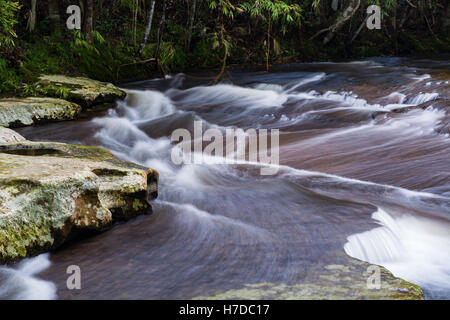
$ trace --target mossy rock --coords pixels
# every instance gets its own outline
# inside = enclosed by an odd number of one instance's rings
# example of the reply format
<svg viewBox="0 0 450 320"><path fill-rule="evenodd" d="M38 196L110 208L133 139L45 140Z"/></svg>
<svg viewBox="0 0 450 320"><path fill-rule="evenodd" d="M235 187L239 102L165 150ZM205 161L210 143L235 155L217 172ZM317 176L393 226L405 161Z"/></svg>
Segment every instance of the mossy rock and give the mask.
<svg viewBox="0 0 450 320"><path fill-rule="evenodd" d="M114 159L110 152L100 148L56 143L21 141L17 143L0 143L0 263L6 263L37 254L56 248L76 234L85 230L94 230L99 231L109 227L115 221L128 219L151 212L151 201L157 191L158 175L156 171Z"/></svg>
<svg viewBox="0 0 450 320"><path fill-rule="evenodd" d="M18 127L32 125L38 123L53 121L72 120L78 117L78 116L82 110L78 104L60 99L52 98L45 98L29 97L27 98L10 98L0 99L0 126L9 127Z"/></svg>
<svg viewBox="0 0 450 320"><path fill-rule="evenodd" d="M127 95L124 91L119 89L110 83L102 82L82 77L70 77L62 75L44 75L40 77L40 84L49 88L47 94L51 96L58 96L58 88L66 88L67 94L67 99L81 105L85 109L92 108L99 105L111 104L118 100L124 99Z"/></svg>

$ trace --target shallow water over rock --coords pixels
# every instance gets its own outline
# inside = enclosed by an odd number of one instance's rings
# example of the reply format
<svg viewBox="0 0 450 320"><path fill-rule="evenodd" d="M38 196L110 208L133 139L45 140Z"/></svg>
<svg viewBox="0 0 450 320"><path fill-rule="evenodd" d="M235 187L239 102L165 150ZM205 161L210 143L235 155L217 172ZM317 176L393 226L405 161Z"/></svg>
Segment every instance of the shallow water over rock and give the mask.
<svg viewBox="0 0 450 320"><path fill-rule="evenodd" d="M385 273L381 282L400 288L397 295L388 295L393 290L366 291L367 266L350 257L385 266L396 276L422 286L427 298L450 298L450 258L448 251L450 235L450 142L445 124L448 118L450 89L448 61L385 58L343 63L292 64L274 67L271 73L234 71L224 83L209 88L210 74L180 75L126 85L129 97L115 109L93 119L20 129L19 133L30 139L81 143L106 147L119 158L157 169L160 174L159 198L154 205L154 214L115 227L110 231L67 246L51 255L51 266L40 274L41 278L56 283L58 298L157 298L161 299L226 298L402 298L402 285ZM260 176L258 163L246 162L235 164L195 164L178 166L172 163L170 136L175 129L184 128L193 133L195 120L201 120L205 128L280 129L280 168L275 176ZM82 290L72 291L66 289L66 267L77 264L82 269Z"/></svg>

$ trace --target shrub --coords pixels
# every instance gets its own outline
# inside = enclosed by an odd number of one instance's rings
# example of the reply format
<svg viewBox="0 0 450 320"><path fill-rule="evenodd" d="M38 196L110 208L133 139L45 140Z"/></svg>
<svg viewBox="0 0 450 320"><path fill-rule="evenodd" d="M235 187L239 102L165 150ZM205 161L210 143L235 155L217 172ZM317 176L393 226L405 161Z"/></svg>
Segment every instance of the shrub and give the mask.
<svg viewBox="0 0 450 320"><path fill-rule="evenodd" d="M7 61L2 58L0 58L0 93L10 92L11 91L15 91L19 89L21 82L20 78L15 72L13 69L9 69L8 66Z"/></svg>
<svg viewBox="0 0 450 320"><path fill-rule="evenodd" d="M20 7L18 2L9 1L5 1L1 0L0 3L0 49L14 46L14 40L17 36L15 30L15 26L18 22L16 19L16 14Z"/></svg>

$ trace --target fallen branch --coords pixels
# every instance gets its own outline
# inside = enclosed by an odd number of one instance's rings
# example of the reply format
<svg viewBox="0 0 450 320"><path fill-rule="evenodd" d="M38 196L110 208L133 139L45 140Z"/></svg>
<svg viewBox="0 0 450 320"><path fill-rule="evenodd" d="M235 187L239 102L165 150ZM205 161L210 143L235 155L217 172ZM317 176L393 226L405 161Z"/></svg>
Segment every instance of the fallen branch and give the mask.
<svg viewBox="0 0 450 320"><path fill-rule="evenodd" d="M350 18L354 16L354 15L358 10L360 6L361 2L360 0L353 0L349 5L344 11L342 14L342 18L335 23L329 30L329 32L325 38L324 37L323 44L325 45L329 43L333 38L338 31L345 25Z"/></svg>
<svg viewBox="0 0 450 320"><path fill-rule="evenodd" d="M366 24L369 17L369 16L368 14L357 30L352 38L350 42L351 43L356 39L362 30L363 28Z"/></svg>
<svg viewBox="0 0 450 320"><path fill-rule="evenodd" d="M157 60L155 58L151 58L149 59L148 59L140 61L124 64L118 66L116 74L116 82L119 78L119 74L121 67L129 66L133 65L142 64L150 62L153 62Z"/></svg>
<svg viewBox="0 0 450 320"><path fill-rule="evenodd" d="M349 6L340 14L336 22L332 25L331 26L321 30L312 36L309 40L310 41L316 38L323 33L327 32L328 31L330 32L325 38L323 43L326 44L330 41L331 41L334 36L334 34L338 32L346 23L357 11L359 8L360 4L360 0L353 0ZM357 2L354 9L353 6L354 2Z"/></svg>
<svg viewBox="0 0 450 320"><path fill-rule="evenodd" d="M418 7L414 5L408 0L406 0L407 4L409 4L411 7L416 8Z"/></svg>

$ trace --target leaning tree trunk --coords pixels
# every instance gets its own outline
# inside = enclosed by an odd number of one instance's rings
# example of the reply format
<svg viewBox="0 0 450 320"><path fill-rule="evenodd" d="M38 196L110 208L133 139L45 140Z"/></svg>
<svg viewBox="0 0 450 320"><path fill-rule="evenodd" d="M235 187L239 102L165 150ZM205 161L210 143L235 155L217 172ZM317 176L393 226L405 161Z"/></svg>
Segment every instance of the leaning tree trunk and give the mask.
<svg viewBox="0 0 450 320"><path fill-rule="evenodd" d="M328 44L334 37L358 10L360 6L360 0L351 0L349 4L345 10L341 13L340 13L336 22L330 29L328 33L324 39L323 42L324 45Z"/></svg>
<svg viewBox="0 0 450 320"><path fill-rule="evenodd" d="M87 41L91 42L92 40L92 33L94 29L94 1L92 0L85 0L85 8L86 12L85 12L84 33L87 40Z"/></svg>
<svg viewBox="0 0 450 320"><path fill-rule="evenodd" d="M151 9L149 14L148 21L146 29L145 34L143 41L141 45L140 51L140 55L142 55L143 52L148 40L149 35L151 30L154 12L156 0L153 0L151 4Z"/></svg>
<svg viewBox="0 0 450 320"><path fill-rule="evenodd" d="M36 8L37 0L31 0L31 6L29 20L29 28L30 32L33 32L35 28L36 22Z"/></svg>
<svg viewBox="0 0 450 320"><path fill-rule="evenodd" d="M355 40L366 25L368 20L370 16L370 14L367 14L365 18L358 28L350 41L351 44L354 40Z"/></svg>
<svg viewBox="0 0 450 320"><path fill-rule="evenodd" d="M269 62L271 46L270 41L271 43L271 26L272 22L271 18L271 14L269 12L268 17L268 21L267 36L266 61L266 71L269 72L269 67L270 69Z"/></svg>
<svg viewBox="0 0 450 320"><path fill-rule="evenodd" d="M59 1L57 0L49 0L48 4L49 14L49 18L51 26L53 30L58 30L60 27L60 20L59 5Z"/></svg>
<svg viewBox="0 0 450 320"><path fill-rule="evenodd" d="M327 28L323 29L318 32L312 37L309 39L311 40L317 37L323 33L328 32L323 41L324 45L328 44L334 37L344 26L355 14L358 10L361 4L361 0L350 0L348 6L338 14L338 16L334 24Z"/></svg>

